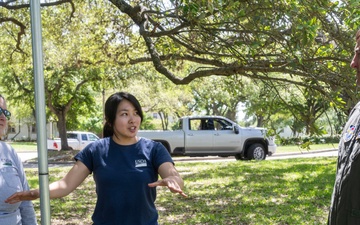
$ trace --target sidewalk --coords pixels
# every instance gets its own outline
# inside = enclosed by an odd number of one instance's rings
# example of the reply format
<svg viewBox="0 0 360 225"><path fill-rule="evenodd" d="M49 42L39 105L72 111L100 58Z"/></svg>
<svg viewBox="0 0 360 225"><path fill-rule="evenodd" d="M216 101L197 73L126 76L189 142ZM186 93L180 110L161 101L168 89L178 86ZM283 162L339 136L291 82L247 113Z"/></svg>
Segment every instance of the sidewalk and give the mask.
<svg viewBox="0 0 360 225"><path fill-rule="evenodd" d="M297 152L277 153L273 154L277 156L292 155L296 155L309 154L325 152L333 151L337 151L339 149L335 148L331 148L331 149L314 150L304 150Z"/></svg>

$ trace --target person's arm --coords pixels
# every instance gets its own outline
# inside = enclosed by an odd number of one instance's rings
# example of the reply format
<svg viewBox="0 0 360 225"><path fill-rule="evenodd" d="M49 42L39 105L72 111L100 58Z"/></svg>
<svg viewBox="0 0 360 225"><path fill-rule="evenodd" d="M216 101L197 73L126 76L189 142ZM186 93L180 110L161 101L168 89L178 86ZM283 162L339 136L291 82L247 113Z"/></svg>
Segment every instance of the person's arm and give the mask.
<svg viewBox="0 0 360 225"><path fill-rule="evenodd" d="M49 185L50 199L63 197L67 195L77 188L87 177L90 173L89 169L80 161L78 160L72 168L61 180L54 182Z"/></svg>
<svg viewBox="0 0 360 225"><path fill-rule="evenodd" d="M49 189L50 199L63 197L67 195L77 188L86 178L90 173L89 169L80 161L77 161L70 171L60 180L54 182L49 185ZM14 194L4 201L7 203L13 204L22 201L34 200L40 197L40 194L38 189L34 190L26 191L22 192L18 192Z"/></svg>
<svg viewBox="0 0 360 225"><path fill-rule="evenodd" d="M174 193L178 193L183 196L186 197L188 196L181 190L184 188L184 184L183 180L178 172L174 166L173 163L169 162L164 162L166 163L161 164L158 170L158 172L160 175L162 179L152 183L148 184L150 188L151 187L162 186L167 186L170 190L170 191Z"/></svg>

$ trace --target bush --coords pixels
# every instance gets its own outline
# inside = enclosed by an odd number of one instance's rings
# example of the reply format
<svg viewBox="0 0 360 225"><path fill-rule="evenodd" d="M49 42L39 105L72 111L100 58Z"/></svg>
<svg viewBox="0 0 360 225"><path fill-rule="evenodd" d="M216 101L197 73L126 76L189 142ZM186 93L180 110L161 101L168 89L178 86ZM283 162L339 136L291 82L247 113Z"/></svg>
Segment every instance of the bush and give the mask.
<svg viewBox="0 0 360 225"><path fill-rule="evenodd" d="M332 143L338 143L340 139L340 137L338 136L328 136L324 137L295 137L285 138L281 137L277 139L279 145L283 146L286 145L301 145L305 143L317 144Z"/></svg>

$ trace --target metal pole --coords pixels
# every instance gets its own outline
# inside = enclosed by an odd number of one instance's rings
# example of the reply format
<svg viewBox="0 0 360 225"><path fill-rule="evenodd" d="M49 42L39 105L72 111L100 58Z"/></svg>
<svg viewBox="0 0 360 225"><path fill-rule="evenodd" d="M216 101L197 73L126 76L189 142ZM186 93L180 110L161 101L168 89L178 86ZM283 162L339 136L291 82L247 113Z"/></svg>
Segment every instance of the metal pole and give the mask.
<svg viewBox="0 0 360 225"><path fill-rule="evenodd" d="M40 0L30 0L31 28L32 38L33 64L34 72L35 94L36 119L37 129L38 162L39 176L40 201L41 217L41 225L51 225L50 214L50 206L49 185L48 174L47 147L46 126L46 122L45 99L43 65L42 46L41 21Z"/></svg>

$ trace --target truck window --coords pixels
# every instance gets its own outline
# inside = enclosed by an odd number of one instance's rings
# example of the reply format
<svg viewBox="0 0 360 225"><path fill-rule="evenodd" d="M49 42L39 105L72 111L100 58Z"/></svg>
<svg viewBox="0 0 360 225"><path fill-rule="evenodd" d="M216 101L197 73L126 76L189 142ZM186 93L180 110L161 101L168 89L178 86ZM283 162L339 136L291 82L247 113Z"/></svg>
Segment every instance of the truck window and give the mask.
<svg viewBox="0 0 360 225"><path fill-rule="evenodd" d="M189 130L202 130L201 121L202 120L196 119L192 119L190 120L189 121Z"/></svg>
<svg viewBox="0 0 360 225"><path fill-rule="evenodd" d="M182 122L184 121L180 120L179 121L179 122L175 128L174 126L174 130L181 130L183 126L182 127Z"/></svg>
<svg viewBox="0 0 360 225"><path fill-rule="evenodd" d="M206 129L209 130L215 130L214 121L213 119L208 119L206 123Z"/></svg>
<svg viewBox="0 0 360 225"><path fill-rule="evenodd" d="M214 121L214 119L210 118L208 119L203 119L199 120L200 123L199 130L215 130Z"/></svg>
<svg viewBox="0 0 360 225"><path fill-rule="evenodd" d="M232 130L233 128L233 127L232 123L229 122L225 120L221 119L217 119L215 122L215 126L217 130Z"/></svg>
<svg viewBox="0 0 360 225"><path fill-rule="evenodd" d="M215 122L213 118L205 119L201 118L203 119L193 119L189 120L189 129L192 130L215 130Z"/></svg>
<svg viewBox="0 0 360 225"><path fill-rule="evenodd" d="M89 141L94 141L98 140L98 137L92 134L88 134Z"/></svg>
<svg viewBox="0 0 360 225"><path fill-rule="evenodd" d="M77 139L77 134L73 133L67 133L67 138L70 139Z"/></svg>
<svg viewBox="0 0 360 225"><path fill-rule="evenodd" d="M87 134L81 134L81 137L83 141L87 141L88 139Z"/></svg>

